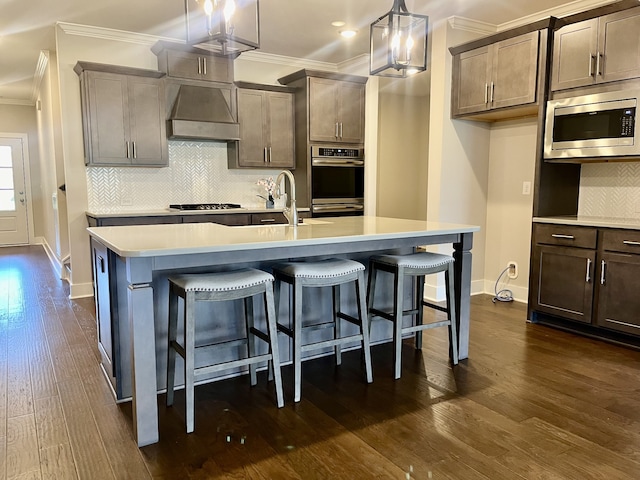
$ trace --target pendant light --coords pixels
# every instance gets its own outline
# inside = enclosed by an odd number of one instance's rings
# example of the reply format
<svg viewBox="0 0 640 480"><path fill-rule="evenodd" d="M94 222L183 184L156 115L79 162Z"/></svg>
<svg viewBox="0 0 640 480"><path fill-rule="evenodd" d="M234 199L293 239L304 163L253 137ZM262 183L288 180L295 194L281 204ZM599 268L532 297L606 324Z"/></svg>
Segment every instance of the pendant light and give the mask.
<svg viewBox="0 0 640 480"><path fill-rule="evenodd" d="M405 77L411 74L426 70L427 56L427 40L428 16L409 13L404 0L395 0L390 11L372 23L370 27L370 74L379 76L396 77Z"/></svg>
<svg viewBox="0 0 640 480"><path fill-rule="evenodd" d="M198 48L208 50L217 55L232 57L237 57L241 52L257 49L260 43L259 12L258 0L185 0L186 40L187 44Z"/></svg>

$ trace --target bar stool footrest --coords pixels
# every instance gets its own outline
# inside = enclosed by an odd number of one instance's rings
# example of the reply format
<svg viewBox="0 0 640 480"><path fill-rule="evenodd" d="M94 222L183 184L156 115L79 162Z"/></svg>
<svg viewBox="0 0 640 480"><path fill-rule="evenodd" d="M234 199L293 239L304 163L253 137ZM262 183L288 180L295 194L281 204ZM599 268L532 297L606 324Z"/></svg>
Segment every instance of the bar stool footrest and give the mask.
<svg viewBox="0 0 640 480"><path fill-rule="evenodd" d="M437 310L444 312L448 312L447 308L443 306L432 303L431 302L423 301L422 303L423 305L431 308Z"/></svg>
<svg viewBox="0 0 640 480"><path fill-rule="evenodd" d="M434 322L420 325L416 325L409 327L402 328L402 334L408 333L412 333L432 328L433 328L451 325L449 321L443 321L439 322Z"/></svg>
<svg viewBox="0 0 640 480"><path fill-rule="evenodd" d="M204 367L196 368L194 370L194 376L201 376L220 371L229 369L248 365L262 362L272 360L272 356L270 353L243 359L237 360Z"/></svg>
<svg viewBox="0 0 640 480"><path fill-rule="evenodd" d="M327 347L332 347L343 344L348 343L352 341L362 341L362 335L360 334L328 340L305 345L301 346L301 352L305 352Z"/></svg>

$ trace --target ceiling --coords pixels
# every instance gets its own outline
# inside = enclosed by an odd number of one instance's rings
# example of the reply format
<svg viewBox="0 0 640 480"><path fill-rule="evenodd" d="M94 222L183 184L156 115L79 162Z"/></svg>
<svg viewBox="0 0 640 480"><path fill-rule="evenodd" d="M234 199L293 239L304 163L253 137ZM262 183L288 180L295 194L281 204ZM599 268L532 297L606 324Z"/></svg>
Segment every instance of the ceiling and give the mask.
<svg viewBox="0 0 640 480"><path fill-rule="evenodd" d="M58 21L109 28L179 39L184 39L183 0L108 0L98 1L76 0L0 0L0 103L30 103L40 50L55 51L54 24ZM389 11L393 0L260 0L261 52L334 63L338 63L368 52L368 27L372 21ZM498 25L538 12L568 4L576 3L563 0L429 0L406 0L407 7L411 12L429 15L431 21L455 15ZM345 21L347 26L360 31L354 39L344 39L337 34L339 29L330 24L337 20Z"/></svg>

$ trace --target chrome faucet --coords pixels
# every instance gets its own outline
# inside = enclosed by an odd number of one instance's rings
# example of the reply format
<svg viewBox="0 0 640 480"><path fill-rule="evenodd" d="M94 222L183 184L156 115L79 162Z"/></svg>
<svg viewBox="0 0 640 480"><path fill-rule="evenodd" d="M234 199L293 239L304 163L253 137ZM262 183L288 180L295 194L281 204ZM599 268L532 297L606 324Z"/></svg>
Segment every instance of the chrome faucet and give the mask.
<svg viewBox="0 0 640 480"><path fill-rule="evenodd" d="M290 193L288 196L287 194L289 206L285 206L283 212L288 221L290 226L298 227L298 214L296 206L296 191L294 175L288 170L281 171L276 180L276 193L275 191L276 198L281 198L283 194L281 190L281 183L284 177L288 178L290 186ZM284 192L286 195L286 187Z"/></svg>

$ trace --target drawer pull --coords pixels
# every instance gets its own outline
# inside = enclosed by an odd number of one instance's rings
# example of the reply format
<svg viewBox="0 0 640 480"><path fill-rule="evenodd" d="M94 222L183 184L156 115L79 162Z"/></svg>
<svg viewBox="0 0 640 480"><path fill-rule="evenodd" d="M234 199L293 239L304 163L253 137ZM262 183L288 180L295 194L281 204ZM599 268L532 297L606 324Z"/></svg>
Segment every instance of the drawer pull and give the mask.
<svg viewBox="0 0 640 480"><path fill-rule="evenodd" d="M276 219L272 218L268 218L266 219L260 219L261 223L272 223L276 221Z"/></svg>
<svg viewBox="0 0 640 480"><path fill-rule="evenodd" d="M591 270L592 261L591 259L587 259L586 276L586 283L590 283L591 279L591 274L590 276Z"/></svg>
<svg viewBox="0 0 640 480"><path fill-rule="evenodd" d="M624 239L623 244L633 246L640 246L640 242L634 241L625 240Z"/></svg>
<svg viewBox="0 0 640 480"><path fill-rule="evenodd" d="M576 238L572 235L558 234L552 234L551 236L554 238L565 239L573 240Z"/></svg>
<svg viewBox="0 0 640 480"><path fill-rule="evenodd" d="M603 259L601 262L601 276L600 281L601 285L604 285L605 283L605 275L606 263Z"/></svg>

